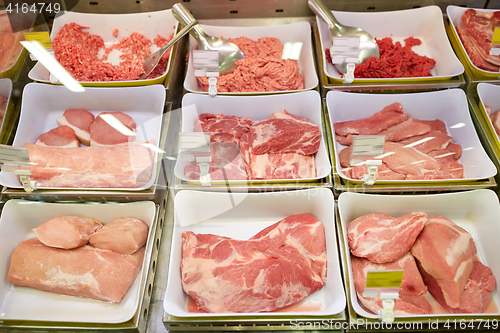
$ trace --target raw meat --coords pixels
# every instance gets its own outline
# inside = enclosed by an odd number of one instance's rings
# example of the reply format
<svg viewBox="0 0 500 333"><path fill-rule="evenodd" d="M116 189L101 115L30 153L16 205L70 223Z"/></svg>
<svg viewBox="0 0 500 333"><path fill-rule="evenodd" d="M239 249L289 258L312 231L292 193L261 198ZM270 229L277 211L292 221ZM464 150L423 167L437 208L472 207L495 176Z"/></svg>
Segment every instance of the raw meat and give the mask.
<svg viewBox="0 0 500 333"><path fill-rule="evenodd" d="M291 179L312 178L316 177L316 169L315 160L313 155L306 155L290 153L256 155L252 153L250 166L251 172L251 179Z"/></svg>
<svg viewBox="0 0 500 333"><path fill-rule="evenodd" d="M109 116L115 122L123 124L126 128L132 132L135 132L136 125L131 117L121 112L102 112L97 116L95 120L90 126L90 134L91 146L107 145L111 145L135 141L135 136L126 134L119 131L119 128L113 126L114 124L107 121Z"/></svg>
<svg viewBox="0 0 500 333"><path fill-rule="evenodd" d="M472 43L483 59L492 64L500 67L500 56L490 55L491 44L495 27L500 26L500 11L488 12L477 11L473 9L469 9L463 13L461 19L464 27Z"/></svg>
<svg viewBox="0 0 500 333"><path fill-rule="evenodd" d="M324 228L321 222L309 214L302 214L288 217L266 228L248 240L238 240L210 234L196 234L188 230L182 234L182 255L181 272L183 290L194 299L199 310L207 312L217 313L240 312L244 313L273 311L298 302L321 288L326 280L326 252Z"/></svg>
<svg viewBox="0 0 500 333"><path fill-rule="evenodd" d="M500 112L497 111L493 113L491 120L493 126L495 131L497 134L500 133Z"/></svg>
<svg viewBox="0 0 500 333"><path fill-rule="evenodd" d="M238 144L238 140L246 133L250 132L250 128L254 122L252 119L241 117L222 115L224 114L201 114L198 118L194 130L195 131L207 132L211 134L211 141L220 142L227 142L232 141Z"/></svg>
<svg viewBox="0 0 500 333"><path fill-rule="evenodd" d="M144 58L149 55L152 51L150 47L153 43L147 38L137 32L133 32L129 37L125 37L120 41L105 49L104 40L99 36L91 34L87 31L88 27L81 26L73 22L65 25L58 33L52 42L55 56L64 68L76 79L80 81L120 81L137 80L144 71L143 64ZM163 75L167 67L170 50L168 50L162 58L158 66L146 79L151 79ZM121 61L119 65L114 65L106 61L108 54L114 49L118 49L121 53L120 57ZM159 35L154 41L157 47L161 47L169 41L173 36L173 34L167 39ZM104 49L104 55L100 59L98 53Z"/></svg>
<svg viewBox="0 0 500 333"><path fill-rule="evenodd" d="M471 236L468 232L445 217L440 216L431 218L429 220L412 247L411 252L419 262L422 268L436 280L443 293L447 305L453 308L459 307L460 303L460 299L468 279L472 271L474 261L477 261L477 253L475 244Z"/></svg>
<svg viewBox="0 0 500 333"><path fill-rule="evenodd" d="M335 135L335 140L340 144L345 146L349 146L353 144L353 134L349 134L346 136Z"/></svg>
<svg viewBox="0 0 500 333"><path fill-rule="evenodd" d="M397 102L387 106L382 110L367 118L356 120L335 123L334 127L336 135L345 136L349 134L370 135L376 135L383 131L408 119L408 117L401 104Z"/></svg>
<svg viewBox="0 0 500 333"><path fill-rule="evenodd" d="M60 126L42 134L39 137L35 144L45 146L65 148L72 148L79 147L79 141L74 131L71 127L67 126Z"/></svg>
<svg viewBox="0 0 500 333"><path fill-rule="evenodd" d="M20 243L13 252L7 281L15 286L28 287L65 295L89 297L95 299L110 302L120 302L132 285L141 269L144 255L144 248L131 255L124 255L109 251L97 249L91 246L87 245L71 250L59 249L46 246L36 238L31 238Z"/></svg>
<svg viewBox="0 0 500 333"><path fill-rule="evenodd" d="M305 118L292 115L285 110L276 113L263 120L254 122L250 129L253 140L252 145L252 153L258 155L266 154L293 153L304 155L310 155L314 154L318 151L321 140L321 132L318 125L313 124Z"/></svg>
<svg viewBox="0 0 500 333"><path fill-rule="evenodd" d="M246 37L227 39L235 44L243 51L246 58L236 61L236 67L232 72L221 75L217 79L217 92L255 92L272 91L295 90L303 89L304 85L302 76L299 72L298 61L289 59L281 59L283 46L277 38L273 38L267 37L254 41ZM203 91L208 91L209 84L207 77L198 77L197 80L200 87Z"/></svg>
<svg viewBox="0 0 500 333"><path fill-rule="evenodd" d="M0 15L0 73L9 69L15 64L19 57L23 48L22 44L19 43L24 40L24 35L23 33L28 31L13 32L8 15L3 9Z"/></svg>
<svg viewBox="0 0 500 333"><path fill-rule="evenodd" d="M460 298L460 302L458 308L452 308L446 304L443 294L436 280L422 268L420 268L424 281L428 287L429 291L442 307L451 313L482 313L487 307L491 297L491 293L495 288L496 283L495 278L492 272L488 267L477 261L473 263L473 267L462 294Z"/></svg>
<svg viewBox="0 0 500 333"><path fill-rule="evenodd" d="M419 38L409 37L404 40L406 46L402 46L400 42L393 43L392 38L387 37L382 39L375 39L379 48L381 58L373 57L368 58L364 64L356 65L354 74L356 78L387 78L410 77L421 77L432 76L430 70L435 66L435 60L428 57L419 55L410 49L415 45L422 44ZM332 61L328 50L326 50L328 62Z"/></svg>
<svg viewBox="0 0 500 333"><path fill-rule="evenodd" d="M374 263L389 263L397 260L407 254L421 231L424 227L427 221L427 216L423 213L415 213L396 218L384 214L376 213L371 213L357 218L349 223L347 231L348 242L352 253L358 257L363 257L368 259Z"/></svg>
<svg viewBox="0 0 500 333"><path fill-rule="evenodd" d="M377 167L376 179L381 180L402 180L406 179L406 175L402 173L396 172L392 170L384 163ZM363 176L368 173L368 165L365 163L361 165L356 165L350 168L350 178L356 179L363 180ZM347 169L343 169L342 172L346 172Z"/></svg>
<svg viewBox="0 0 500 333"><path fill-rule="evenodd" d="M386 141L399 141L418 135L422 135L430 132L431 129L430 126L417 122L413 122L411 118L407 121L405 121L393 126L388 129L381 132L377 135L383 135L386 137Z"/></svg>
<svg viewBox="0 0 500 333"><path fill-rule="evenodd" d="M413 121L417 123L421 123L427 125L431 127L431 130L434 130L442 132L444 134L448 134L447 130L446 125L443 121L439 119L431 120L425 120L413 119Z"/></svg>
<svg viewBox="0 0 500 333"><path fill-rule="evenodd" d="M441 164L431 157L412 147L404 146L399 143L385 142L383 162L386 163L389 168L396 172L398 172L413 175L422 175L429 172L438 170L441 168Z"/></svg>
<svg viewBox="0 0 500 333"><path fill-rule="evenodd" d="M492 107L488 106L489 105L484 105L486 113L487 113L488 118L490 118L491 120L492 114Z"/></svg>
<svg viewBox="0 0 500 333"><path fill-rule="evenodd" d="M413 147L418 150L426 154L434 150L446 149L449 144L453 141L453 138L447 135L440 131L432 130L426 134L422 135L414 136L410 138L398 142L409 147Z"/></svg>
<svg viewBox="0 0 500 333"><path fill-rule="evenodd" d="M377 315L382 308L382 301L380 297L367 298L362 296L366 285L366 279L368 271L387 270L403 270L403 278L401 287L399 291L399 298L395 300L394 311L394 315L423 314L429 314L431 311L431 307L423 296L427 293L427 288L424 283L416 265L415 260L409 252L396 261L384 264L375 264L364 258L359 258L351 254L351 265L355 288L356 292L361 303L371 311Z"/></svg>
<svg viewBox="0 0 500 333"><path fill-rule="evenodd" d="M496 72L500 71L500 67L492 64L487 61L482 57L480 52L474 44L471 37L468 34L467 30L462 26L458 25L456 28L459 37L463 45L465 50L469 57L472 64L479 68L487 71Z"/></svg>
<svg viewBox="0 0 500 333"><path fill-rule="evenodd" d="M71 249L79 247L88 243L91 236L102 227L102 223L90 217L66 216L61 216L48 220L33 230L40 241L47 246L64 249Z"/></svg>
<svg viewBox="0 0 500 333"><path fill-rule="evenodd" d="M100 249L107 250L126 255L134 253L140 249L145 244L147 240L149 229L148 225L141 220L134 218L126 217L122 217L114 220L92 234L88 242L95 247Z"/></svg>
<svg viewBox="0 0 500 333"><path fill-rule="evenodd" d="M76 135L81 143L87 146L91 145L90 144L90 125L94 122L95 118L93 114L86 110L82 109L69 109L64 112L62 117L57 118L56 121L59 126L63 126L65 125L70 127L74 130Z"/></svg>
<svg viewBox="0 0 500 333"><path fill-rule="evenodd" d="M145 186L151 179L155 153L148 148L147 144L155 145L152 140L146 144L133 142L108 146L72 148L47 147L25 143L29 155L31 166L31 179L38 182L38 186L45 187L80 188L135 188Z"/></svg>

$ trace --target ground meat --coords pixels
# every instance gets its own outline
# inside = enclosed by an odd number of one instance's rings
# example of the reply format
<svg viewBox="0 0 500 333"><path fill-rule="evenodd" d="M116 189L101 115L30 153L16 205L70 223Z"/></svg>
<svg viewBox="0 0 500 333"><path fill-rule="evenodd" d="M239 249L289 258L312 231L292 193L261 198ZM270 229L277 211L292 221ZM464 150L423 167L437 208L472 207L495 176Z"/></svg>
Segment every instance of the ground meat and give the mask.
<svg viewBox="0 0 500 333"><path fill-rule="evenodd" d="M119 30L118 29L114 29L112 33L113 37L117 38L118 36Z"/></svg>
<svg viewBox="0 0 500 333"><path fill-rule="evenodd" d="M404 47L400 42L393 43L392 38L387 37L382 39L376 39L380 53L380 59L374 57L368 58L364 64L356 65L355 72L355 78L388 78L411 77L418 77L433 76L429 71L434 67L436 61L426 56L421 56L411 50L414 45L421 45L421 40L413 37L406 38ZM327 60L331 63L331 59L329 50L325 50Z"/></svg>
<svg viewBox="0 0 500 333"><path fill-rule="evenodd" d="M104 55L100 59L98 55L99 51L104 48L104 41L100 36L91 34L84 30L88 28L79 25L75 23L70 23L65 25L58 33L53 42L54 51L56 58L70 73L74 78L80 81L121 81L136 80L144 71L142 63L145 57L151 53L150 47L152 43L149 39L140 34L135 32L109 47L105 49ZM149 79L162 75L166 69L169 55L168 51L154 72L146 78ZM105 62L109 54L114 49L121 51L120 59L122 59L119 65L112 65L111 63ZM155 44L159 47L163 46L169 39L159 36L155 40ZM173 34L169 37L172 38Z"/></svg>
<svg viewBox="0 0 500 333"><path fill-rule="evenodd" d="M245 58L236 62L236 68L233 72L222 75L217 79L217 92L251 92L274 91L292 90L303 89L303 79L299 71L297 60L281 59L283 46L278 39L267 37L254 41L246 37L228 39L238 46L245 53ZM205 77L198 77L198 83L203 91L208 91L208 79Z"/></svg>

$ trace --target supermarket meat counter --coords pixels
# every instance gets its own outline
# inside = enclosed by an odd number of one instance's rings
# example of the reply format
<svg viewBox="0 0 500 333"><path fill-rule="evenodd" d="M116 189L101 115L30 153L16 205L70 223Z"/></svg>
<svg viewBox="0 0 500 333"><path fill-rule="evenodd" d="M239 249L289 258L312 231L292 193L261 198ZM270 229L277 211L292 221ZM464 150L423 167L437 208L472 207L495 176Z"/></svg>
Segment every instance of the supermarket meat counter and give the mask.
<svg viewBox="0 0 500 333"><path fill-rule="evenodd" d="M498 199L499 140L496 133L498 79L474 65L456 31L466 6L487 14L500 7L496 1L468 1L463 3L407 1L381 2L324 1L327 7L345 24L363 27L379 39L390 36L398 43L386 45L423 62L435 62L428 75L416 74L412 77L359 77L350 82L335 68L327 24L311 12L306 0L247 3L243 1L183 1L207 33L230 39L246 52L271 52L279 42L279 56L269 61L286 69L286 77L274 78L271 68L256 76L251 58L229 75L250 75L250 79L233 80L224 75L216 77L216 97L209 94L210 81L195 76L195 38L186 36L176 43L158 76L138 81L122 75L104 82L88 70L72 73L86 90L84 94L68 91L51 73L24 50L0 80L0 96L6 97L6 109L0 139L2 145L28 149L32 169L28 181L3 165L0 177L2 188L1 243L8 254L3 261L4 282L0 298L0 331L128 331L132 332L203 331L369 331L497 330L500 317L495 277L500 271L495 259L500 210ZM81 25L96 36L88 47L104 47L109 58L130 52L126 43L163 43L181 29L170 10L175 2L144 1L81 2L37 31L50 31L55 53L74 48L73 43L63 43L55 37L65 33L84 40ZM33 259L35 251L23 259L21 251L31 243L39 244L40 257L74 256L72 261L92 262L90 252L136 260L131 273L104 272L130 284L120 299L108 299L105 280L96 279L100 292L78 291L69 280L89 276L85 271L67 271L55 261L48 262L67 275L26 283L16 260ZM98 230L76 232L87 237L74 248L51 244L54 234L42 232L56 222L66 244L74 227L71 216L80 216ZM71 117L89 118L88 133L76 125L74 146L51 148L45 134L72 124ZM100 119L112 110L124 128L113 140L132 130L134 139L110 144L108 136L99 136ZM388 285L395 275L383 278L382 286L370 287L366 270L399 273L395 288ZM281 49L285 43L300 44L300 58L281 58ZM370 154L359 153L361 137L383 141L369 144ZM130 240L122 235L143 233L139 244L135 235L129 252L122 253ZM121 226L125 217L137 224L131 230ZM58 55L61 64L73 63L75 57ZM119 145L128 145L126 159L120 160ZM57 166L56 172L48 165L55 160L74 162ZM102 62L104 76L116 70ZM122 66L133 63L133 58L122 57ZM95 150L99 164L85 151ZM74 148L70 160L63 155ZM96 144L86 147L87 137ZM91 270L103 269L95 262ZM232 85L244 91L231 91Z"/></svg>

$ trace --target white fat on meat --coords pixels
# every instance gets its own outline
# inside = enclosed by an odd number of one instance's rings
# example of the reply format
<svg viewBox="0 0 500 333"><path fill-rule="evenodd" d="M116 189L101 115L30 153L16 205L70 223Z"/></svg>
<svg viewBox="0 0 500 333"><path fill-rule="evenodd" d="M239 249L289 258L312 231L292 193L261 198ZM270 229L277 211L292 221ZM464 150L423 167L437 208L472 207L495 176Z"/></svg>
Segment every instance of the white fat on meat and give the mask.
<svg viewBox="0 0 500 333"><path fill-rule="evenodd" d="M69 126L74 130L77 137L80 142L88 147L90 144L90 125L94 122L95 118L93 114L87 110L81 109L69 109L64 112L62 116L56 119L58 126Z"/></svg>
<svg viewBox="0 0 500 333"><path fill-rule="evenodd" d="M47 132L41 134L38 138L35 144L45 146L65 148L74 148L79 147L79 142L74 130L67 126L61 126L53 129Z"/></svg>

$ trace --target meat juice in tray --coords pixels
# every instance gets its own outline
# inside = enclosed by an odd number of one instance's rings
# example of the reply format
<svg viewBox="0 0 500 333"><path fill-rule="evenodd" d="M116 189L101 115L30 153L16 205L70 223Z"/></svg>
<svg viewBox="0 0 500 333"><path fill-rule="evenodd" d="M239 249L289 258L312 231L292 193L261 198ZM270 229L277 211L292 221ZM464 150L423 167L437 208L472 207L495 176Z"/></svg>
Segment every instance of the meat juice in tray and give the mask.
<svg viewBox="0 0 500 333"><path fill-rule="evenodd" d="M137 126L135 139L131 144L113 145L102 146L107 150L114 151L114 147L131 148L127 154L107 155L109 163L113 164L113 158L133 156L134 149L149 150L142 143L148 142L157 148L160 140L160 133L165 92L162 86L156 85L145 87L103 88L86 88L85 93L71 93L65 87L31 83L26 86L24 91L19 124L12 146L23 147L26 143L34 145L40 135L57 127L56 119L61 117L67 109L84 109L98 116L101 112L120 111L133 118ZM150 161L149 166L144 171L145 177L141 178L141 182L120 187L113 182L101 187L100 182L91 182L99 177L93 177L90 171L86 176L91 183L82 187L73 185L69 183L56 186L41 186L37 188L56 188L73 189L77 188L136 190L150 188L155 179L156 167L156 153L152 148L149 158L143 161ZM3 185L13 188L23 188L17 176L12 173L0 172L0 181ZM85 149L91 153L90 148L78 147L80 148L61 148L55 149L61 154L71 154L71 149ZM35 145L31 148L40 147L35 159L44 158L43 153L47 147ZM129 158L128 164L133 168L129 171L134 172L136 165L134 160ZM91 165L91 161L96 161L98 156L90 156L87 162ZM64 180L64 172L58 178ZM57 169L57 165L51 167Z"/></svg>
<svg viewBox="0 0 500 333"><path fill-rule="evenodd" d="M259 26L230 26L222 26L202 25L203 29L208 35L225 38L232 38L247 37L254 41L266 37L277 38L283 44L288 43L301 43L301 51L299 59L297 61L299 72L303 78L303 87L298 89L278 91L280 90L245 92L218 92L218 94L240 95L269 94L273 93L309 90L315 88L318 84L318 79L315 70L314 60L310 32L310 24L307 22L299 22L283 25ZM194 67L192 61L192 57L189 57L187 72L183 87L190 92L203 92L194 74ZM197 43L193 37L190 37L190 50L196 49ZM286 76L282 81L289 80ZM286 72L285 76L291 74ZM246 72L242 72L244 76Z"/></svg>
<svg viewBox="0 0 500 333"><path fill-rule="evenodd" d="M478 190L469 192L448 194L409 196L388 196L345 193L339 197L339 205L340 225L345 246L344 250L346 255L344 264L349 278L349 296L353 307L358 315L369 318L380 318L380 314L375 314L364 307L356 294L351 258L353 257L348 244L348 225L354 220L367 214L380 213L395 217L414 215L418 212L426 214L428 218L433 220L441 216L452 221L456 225L469 233L475 243L479 261L490 268L497 281L500 273L500 268L495 258L497 249L495 235L499 226L498 217L499 205L495 193L489 190ZM498 305L499 301L496 287L491 294L491 298L483 313L450 313L443 308L428 291L424 297L431 309L429 314L404 314L396 315L396 318L410 317L415 318L438 317L463 317L486 318L499 315ZM414 276L408 277L413 280Z"/></svg>
<svg viewBox="0 0 500 333"><path fill-rule="evenodd" d="M331 11L341 24L358 27L366 31L377 39L392 38L393 42L400 42L403 46L406 38L414 37L421 41L421 45L413 46L411 50L419 55L428 57L436 61L435 65L430 71L431 76L387 78L364 78L354 79L355 82L375 83L379 82L402 83L410 83L416 81L427 81L448 79L463 73L464 67L456 56L449 42L445 29L441 9L437 6L428 6L420 8L387 12L367 13ZM325 22L317 17L321 47L322 52L331 47L331 35ZM334 81L339 82L344 80L332 64L327 62L326 57L323 53L323 66L325 74Z"/></svg>
<svg viewBox="0 0 500 333"><path fill-rule="evenodd" d="M294 116L302 117L313 124L318 126L322 133L322 124L319 93L312 91L282 95L264 96L220 96L216 98L199 94L185 94L182 104L182 133L195 133L199 114L222 114L226 116L237 116L257 121L265 119L284 110ZM318 152L310 156L314 158L315 168L315 176L311 177L291 179L257 179L247 180L243 178L226 178L227 180L213 179L213 183L271 182L312 181L325 177L331 171L331 166L326 151L323 137L320 142ZM175 167L175 174L177 178L190 182L200 182L189 178L185 173L186 166L190 163L179 157Z"/></svg>
<svg viewBox="0 0 500 333"><path fill-rule="evenodd" d="M267 317L307 315L315 316L339 314L345 307L345 297L338 263L336 237L333 222L333 197L331 191L324 189L319 190L301 190L288 193L214 193L191 191L182 191L177 194L174 203L176 214L174 225L173 237L167 286L164 301L164 309L168 314L178 317L219 317L252 316ZM226 237L238 240L247 240L261 231L286 217L295 216L300 214L309 214L321 222L325 232L327 265L326 280L323 288L313 293L297 304L284 309L270 312L217 312L208 313L197 310L192 300L183 290L181 278L182 247L182 233L191 231L197 234L209 234ZM248 264L251 265L252 260L257 258L248 258ZM192 208L193 204L198 208L195 212ZM308 237L303 239L312 239Z"/></svg>
<svg viewBox="0 0 500 333"><path fill-rule="evenodd" d="M453 139L452 144L457 144L461 146L462 153L457 162L463 166L463 178L456 179L443 177L435 179L414 179L428 175L427 170L422 171L422 175L418 172L411 176L398 179L379 180L378 183L412 182L421 181L432 183L446 181L456 181L486 179L495 175L497 171L492 162L485 152L479 141L471 120L468 110L467 102L464 92L458 89L453 89L445 91L416 93L412 94L382 95L360 94L354 94L339 92L328 92L327 97L327 107L333 132L335 132L335 123L364 119L370 117L395 103L399 103L403 110L415 120L434 120L439 119L446 127L448 140ZM363 182L358 179L354 179L348 172L350 168L341 167L341 159L348 148L337 141L334 144L336 159L336 167L341 177L353 182ZM432 135L423 144L438 140L439 136ZM418 146L414 149L411 144L404 143L405 149L409 148L416 151ZM437 171L441 165L436 164ZM434 157L431 162L436 163ZM433 151L428 152L431 156Z"/></svg>
<svg viewBox="0 0 500 333"><path fill-rule="evenodd" d="M4 207L0 221L0 246L4 254L0 268L1 274L5 277L0 287L0 296L2 303L0 307L2 320L15 320L57 322L121 323L130 320L136 313L143 296L141 289L145 282L152 248L155 228L154 222L155 212L155 206L153 202L139 202L135 203L87 205L83 204L65 204L34 202L27 202L23 200L10 200ZM70 296L24 287L13 286L7 280L12 253L21 242L36 236L33 229L45 222L58 216L71 216L90 217L106 224L120 217L133 217L143 221L149 226L148 240L145 246L145 252L142 267L133 284L119 303L112 303L85 297Z"/></svg>

